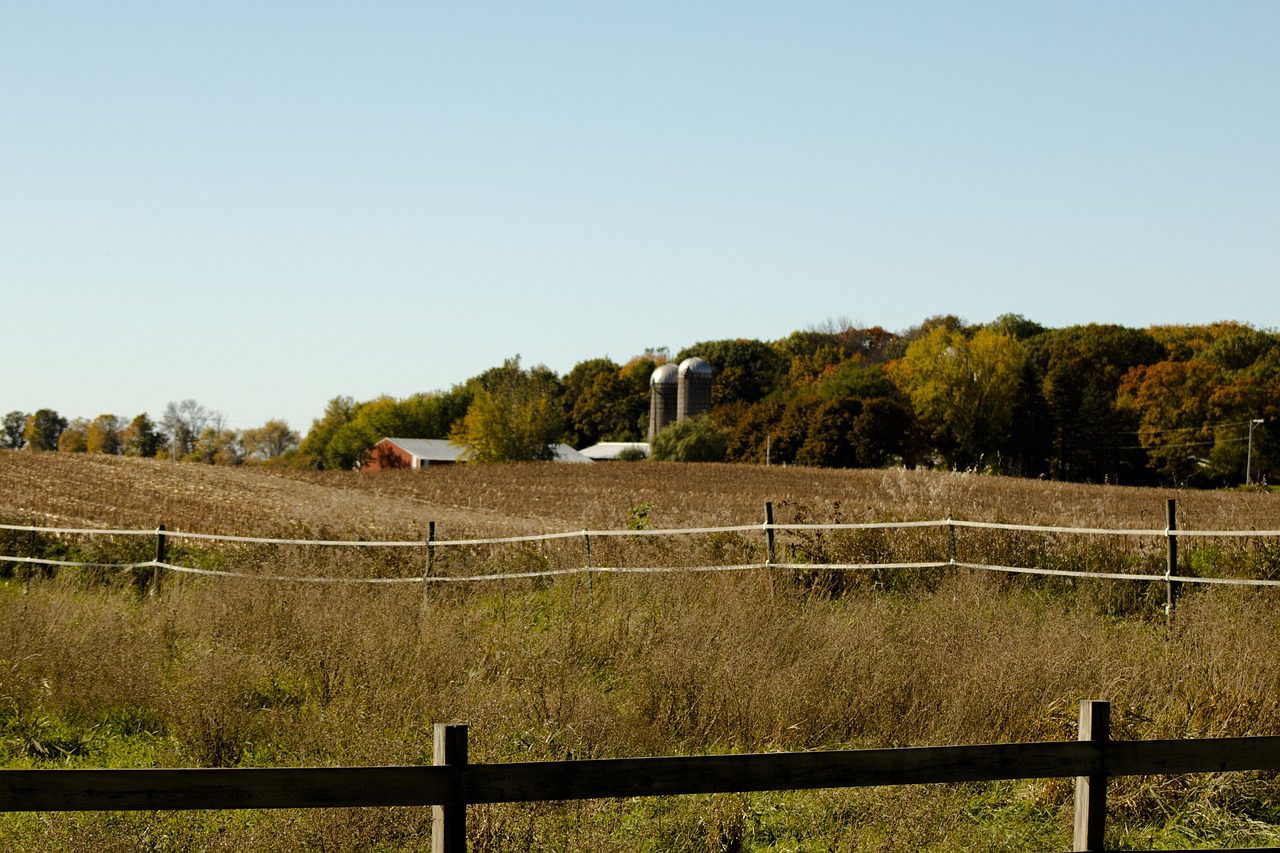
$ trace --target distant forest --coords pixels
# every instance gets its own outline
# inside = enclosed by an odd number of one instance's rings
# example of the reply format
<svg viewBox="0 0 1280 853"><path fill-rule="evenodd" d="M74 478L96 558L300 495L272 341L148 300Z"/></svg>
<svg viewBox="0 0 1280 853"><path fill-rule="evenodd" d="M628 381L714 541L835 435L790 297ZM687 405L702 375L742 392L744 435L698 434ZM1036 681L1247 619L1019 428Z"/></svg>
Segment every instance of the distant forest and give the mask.
<svg viewBox="0 0 1280 853"><path fill-rule="evenodd" d="M522 367L518 356L447 390L364 401L335 396L303 438L276 420L254 430L227 430L219 415L190 400L172 404L157 422L142 414L127 423L111 414L68 422L50 410L5 415L0 447L154 455L220 464L260 463L324 469L354 469L381 437L448 438L470 447L478 462L543 458L549 444L562 441L579 448L602 441L644 441L647 429L650 373L659 365L697 355L714 369L711 410L703 417L669 427L653 441L652 459L837 467L921 466L1083 482L1218 486L1275 480L1280 454L1270 434L1280 414L1280 334L1236 322L1134 328L1099 324L1050 329L1015 314L971 326L952 316L934 317L902 333L832 323L772 341L734 339L699 342L674 354L654 349L620 364L606 357L583 360L562 377L544 366Z"/></svg>

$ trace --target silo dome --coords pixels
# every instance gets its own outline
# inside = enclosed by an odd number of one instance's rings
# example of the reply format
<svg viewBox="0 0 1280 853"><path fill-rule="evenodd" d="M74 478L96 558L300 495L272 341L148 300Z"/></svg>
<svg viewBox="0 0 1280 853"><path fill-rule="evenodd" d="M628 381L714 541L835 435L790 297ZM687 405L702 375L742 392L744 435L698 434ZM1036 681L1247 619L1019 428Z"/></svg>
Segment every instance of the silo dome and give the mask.
<svg viewBox="0 0 1280 853"><path fill-rule="evenodd" d="M691 357L680 363L678 371L679 380L676 407L676 421L682 422L707 412L711 406L711 392L713 369L709 363L699 357Z"/></svg>
<svg viewBox="0 0 1280 853"><path fill-rule="evenodd" d="M679 377L677 366L668 362L656 368L650 378L650 406L648 438L651 442L662 429L677 420L678 389Z"/></svg>
<svg viewBox="0 0 1280 853"><path fill-rule="evenodd" d="M675 384L679 378L679 371L676 365L668 363L660 366L653 371L650 381L651 385L660 385Z"/></svg>
<svg viewBox="0 0 1280 853"><path fill-rule="evenodd" d="M685 376L690 375L702 377L710 377L713 371L711 365L704 360L698 357L691 357L680 363L678 370L678 376L683 379Z"/></svg>

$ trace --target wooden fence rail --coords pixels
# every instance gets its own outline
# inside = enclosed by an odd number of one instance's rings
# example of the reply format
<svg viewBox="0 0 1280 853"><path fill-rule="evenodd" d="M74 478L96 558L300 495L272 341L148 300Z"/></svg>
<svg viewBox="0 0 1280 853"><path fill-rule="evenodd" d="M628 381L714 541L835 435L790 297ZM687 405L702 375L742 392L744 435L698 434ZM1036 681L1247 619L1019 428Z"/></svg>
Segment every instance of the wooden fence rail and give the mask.
<svg viewBox="0 0 1280 853"><path fill-rule="evenodd" d="M482 764L466 762L467 726L436 724L435 766L332 768L86 770L0 770L0 811L71 811L413 806L434 806L433 851L464 851L467 804L989 781L1077 776L1074 851L1103 850L1108 777L1280 769L1280 736L1192 740L1112 741L1108 739L1108 704L1089 700L1081 705L1081 737L1079 741L889 749Z"/></svg>

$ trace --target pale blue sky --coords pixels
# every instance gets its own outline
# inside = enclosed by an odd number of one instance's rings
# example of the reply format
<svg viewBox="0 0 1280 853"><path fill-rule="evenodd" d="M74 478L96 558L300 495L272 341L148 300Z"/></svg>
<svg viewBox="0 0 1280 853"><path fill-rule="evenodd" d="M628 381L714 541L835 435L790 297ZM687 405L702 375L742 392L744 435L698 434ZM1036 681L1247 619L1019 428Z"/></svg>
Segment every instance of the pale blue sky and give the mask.
<svg viewBox="0 0 1280 853"><path fill-rule="evenodd" d="M54 407L66 416L159 414L167 401L193 397L245 427L279 415L302 431L337 393L362 398L444 388L516 354L563 372L581 359L724 337L776 338L835 317L900 330L941 312L980 322L1011 311L1052 326L1094 321L1137 325L1234 319L1280 327L1280 2L851 3L116 3L0 1L0 411Z"/></svg>

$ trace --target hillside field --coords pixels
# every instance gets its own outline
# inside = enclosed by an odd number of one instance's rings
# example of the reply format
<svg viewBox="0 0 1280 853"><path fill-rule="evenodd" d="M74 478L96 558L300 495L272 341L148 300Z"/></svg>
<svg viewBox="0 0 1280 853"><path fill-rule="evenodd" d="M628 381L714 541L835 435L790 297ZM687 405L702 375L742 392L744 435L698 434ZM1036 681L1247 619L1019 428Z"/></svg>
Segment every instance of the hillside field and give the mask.
<svg viewBox="0 0 1280 853"><path fill-rule="evenodd" d="M73 569L45 572L0 560L0 757L5 767L289 766L430 763L432 722L469 722L473 761L1073 739L1078 700L1110 699L1117 738L1280 734L1280 598L1272 589L1187 589L1170 627L1162 614L1163 584L1013 577L962 570L631 575L439 585L323 586L255 579L170 576L150 595L129 574ZM375 474L227 468L93 455L0 451L0 524L133 528L299 538L424 539L429 521L443 539L598 529L756 524L771 500L779 522L957 519L1098 527L1163 528L1166 498L1175 497L1182 529L1280 529L1280 495L1255 492L1171 492L904 470L835 470L662 463L475 465ZM1071 782L1046 781L471 808L470 841L474 850L1064 850L1070 848ZM196 813L17 814L0 817L0 850L423 850L429 848L429 808ZM1118 848L1280 844L1280 784L1263 773L1113 781L1109 843ZM1105 571L1162 570L1163 542L960 530L963 560ZM237 546L174 540L174 562L278 575L421 575L422 552L348 551L314 546ZM688 565L759 561L763 544L754 533L599 543L596 565ZM946 534L858 532L781 536L783 552L796 562L937 559ZM1181 553L1186 573L1280 578L1280 542L1187 539ZM456 549L437 569L454 575L582 564L581 542ZM118 561L147 558L148 540L0 534L0 553Z"/></svg>

